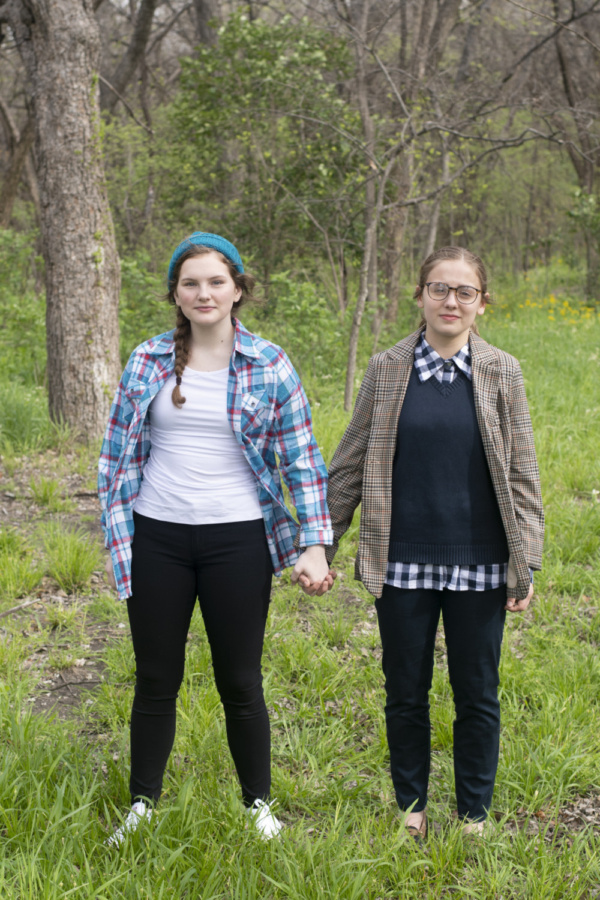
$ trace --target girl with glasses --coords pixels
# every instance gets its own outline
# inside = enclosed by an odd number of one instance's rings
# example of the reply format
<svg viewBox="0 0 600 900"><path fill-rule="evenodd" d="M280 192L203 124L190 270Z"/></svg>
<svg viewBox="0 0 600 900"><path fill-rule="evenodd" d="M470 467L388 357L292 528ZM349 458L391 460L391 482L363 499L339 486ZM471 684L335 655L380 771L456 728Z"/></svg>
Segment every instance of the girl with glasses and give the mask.
<svg viewBox="0 0 600 900"><path fill-rule="evenodd" d="M236 246L217 234L196 232L176 246L169 265L167 298L177 311L175 330L151 338L133 351L116 392L100 457L99 489L106 546L111 551L106 570L128 608L136 665L136 681L131 718L131 811L107 843L117 845L145 819L160 796L165 768L174 741L176 698L183 678L187 635L195 603L199 602L210 646L215 679L225 713L227 737L250 821L265 840L277 835L281 827L270 806L270 726L262 688L261 659L272 576L293 565L292 582L301 578L309 594L323 594L331 584L323 545L330 544L333 536L325 499L327 473L312 433L310 409L297 375L282 349L246 330L236 315L242 304L253 302L254 279L246 272ZM285 506L281 477L282 473L299 519L299 527Z"/></svg>
<svg viewBox="0 0 600 900"><path fill-rule="evenodd" d="M491 804L499 753L500 712L497 693L500 652L506 611L523 612L534 594L531 570L540 569L544 526L538 469L522 374L517 360L481 339L476 326L489 301L486 270L480 258L462 247L443 247L423 262L415 296L423 318L419 330L371 359L349 424L330 467L328 499L334 530L334 546L327 549L330 562L358 504L362 504L356 574L374 596L382 642L386 695L385 713L393 784L407 832L419 842L428 834L426 812L430 763L429 693L432 681L435 641L440 614L443 618L450 681L455 699L454 762L457 807L465 832L482 832Z"/></svg>

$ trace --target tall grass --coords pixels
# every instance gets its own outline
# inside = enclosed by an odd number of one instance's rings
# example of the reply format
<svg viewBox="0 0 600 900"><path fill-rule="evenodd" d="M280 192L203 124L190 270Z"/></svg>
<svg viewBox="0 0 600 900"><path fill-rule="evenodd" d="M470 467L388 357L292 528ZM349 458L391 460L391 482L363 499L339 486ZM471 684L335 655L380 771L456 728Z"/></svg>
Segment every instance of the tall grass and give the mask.
<svg viewBox="0 0 600 900"><path fill-rule="evenodd" d="M30 387L16 386L6 383L0 385L0 453L10 456L15 454L43 450L49 447L63 447L73 435L67 425L53 422L49 417L46 391L40 387Z"/></svg>
<svg viewBox="0 0 600 900"><path fill-rule="evenodd" d="M74 529L54 520L40 529L40 535L46 557L46 568L48 573L66 593L70 594L87 587L93 571L101 566L100 550L96 541L86 534L82 528Z"/></svg>
<svg viewBox="0 0 600 900"><path fill-rule="evenodd" d="M0 608L27 594L37 586L43 575L43 568L32 559L32 549L24 537L17 530L10 528L0 528Z"/></svg>
<svg viewBox="0 0 600 900"><path fill-rule="evenodd" d="M454 818L452 743L453 705L440 641L432 694L431 835L423 849L413 846L402 831L388 772L379 638L372 599L353 578L357 523L348 533L336 561L340 574L332 594L308 599L285 576L274 584L264 656L265 689L272 722L273 794L285 827L281 840L264 845L246 828L200 613L193 615L185 679L178 700L178 729L157 817L115 853L103 840L121 820L128 803L128 726L135 668L124 605L94 588L84 611L111 637L104 655L106 667L103 685L83 701L71 723L30 714L36 679L26 662L48 639L44 632L25 634L22 622L5 619L0 622L0 895L8 900L76 898L156 900L166 898L309 900L459 898L482 900L593 900L600 890L600 838L592 826L573 830L564 813L583 796L596 808L600 791L600 522L598 451L600 428L600 323L595 316L551 316L556 304L540 290L527 307L527 284L519 297L512 297L481 322L484 336L521 359L532 412L548 520L544 569L535 576L536 598L526 616L509 616L501 664L502 744L491 834L484 841L464 840ZM316 434L329 459L349 417L341 408L342 384L324 389L314 408ZM0 553L32 561L17 531L0 531ZM81 640L79 620L62 615L58 624L67 655L69 634ZM72 556L63 547L53 557Z"/></svg>

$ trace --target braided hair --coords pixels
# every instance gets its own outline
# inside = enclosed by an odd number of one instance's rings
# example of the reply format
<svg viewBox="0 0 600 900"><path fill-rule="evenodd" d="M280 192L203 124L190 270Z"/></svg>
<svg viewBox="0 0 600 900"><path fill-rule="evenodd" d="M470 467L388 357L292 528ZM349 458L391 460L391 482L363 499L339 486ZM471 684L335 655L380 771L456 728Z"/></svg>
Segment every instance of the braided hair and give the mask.
<svg viewBox="0 0 600 900"><path fill-rule="evenodd" d="M180 307L177 307L176 327L174 335L175 349L175 368L176 384L172 392L171 398L173 403L177 408L181 408L186 401L186 398L182 396L180 387L182 382L182 375L188 360L189 352L189 341L191 333L191 327L189 319L184 315Z"/></svg>
<svg viewBox="0 0 600 900"><path fill-rule="evenodd" d="M181 392L182 375L188 360L190 347L191 331L191 323L176 303L175 292L179 279L182 266L186 260L209 253L215 253L218 258L227 265L230 274L237 288L241 289L241 296L233 305L233 311L237 311L245 302L261 303L252 293L256 282L253 276L246 272L240 273L235 266L226 256L210 247L199 245L193 245L179 257L173 271L165 300L176 307L176 325L174 334L175 350L175 368L176 384L172 392L171 398L173 403L177 408L181 408L186 401Z"/></svg>

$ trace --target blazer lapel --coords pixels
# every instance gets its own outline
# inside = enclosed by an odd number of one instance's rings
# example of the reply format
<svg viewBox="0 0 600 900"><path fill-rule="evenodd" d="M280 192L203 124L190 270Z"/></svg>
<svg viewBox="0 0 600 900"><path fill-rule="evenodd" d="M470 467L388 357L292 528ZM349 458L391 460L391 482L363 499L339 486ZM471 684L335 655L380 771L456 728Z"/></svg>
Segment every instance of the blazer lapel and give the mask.
<svg viewBox="0 0 600 900"><path fill-rule="evenodd" d="M398 421L411 375L414 362L414 351L420 336L419 332L397 344L385 353L380 366L375 396L374 424L379 440L375 443L379 448L380 460L384 467L383 474L391 480L393 457L395 451Z"/></svg>
<svg viewBox="0 0 600 900"><path fill-rule="evenodd" d="M391 521L393 460L396 444L398 420L410 377L414 360L414 350L420 333L408 337L377 357L376 377L369 429L369 440L364 461L362 488L361 534L357 562L357 568L367 588L376 596L380 596L386 571Z"/></svg>

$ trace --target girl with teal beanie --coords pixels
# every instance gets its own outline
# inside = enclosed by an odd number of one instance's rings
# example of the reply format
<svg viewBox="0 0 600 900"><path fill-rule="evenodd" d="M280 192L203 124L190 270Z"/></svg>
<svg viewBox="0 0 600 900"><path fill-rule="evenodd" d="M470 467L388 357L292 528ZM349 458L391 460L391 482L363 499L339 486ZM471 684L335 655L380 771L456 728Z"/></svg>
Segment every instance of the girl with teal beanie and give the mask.
<svg viewBox="0 0 600 900"><path fill-rule="evenodd" d="M143 343L132 352L115 394L99 462L99 487L109 578L127 605L136 663L136 681L131 718L131 809L108 843L116 847L150 815L161 794L163 777L175 736L177 695L183 678L187 635L196 601L200 604L211 652L215 679L225 714L227 737L249 821L263 839L275 837L283 826L274 813L270 793L270 725L262 687L261 660L272 577L293 565L292 579L312 595L324 593L332 583L323 548L334 540L326 500L326 469L312 432L309 404L294 368L281 348L246 330L237 316L241 305L253 301L254 279L247 273L235 245L220 235L195 231L175 248L167 272L168 300L176 309L176 327ZM297 521L285 505L282 476L296 511Z"/></svg>

